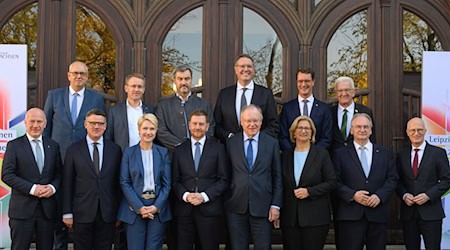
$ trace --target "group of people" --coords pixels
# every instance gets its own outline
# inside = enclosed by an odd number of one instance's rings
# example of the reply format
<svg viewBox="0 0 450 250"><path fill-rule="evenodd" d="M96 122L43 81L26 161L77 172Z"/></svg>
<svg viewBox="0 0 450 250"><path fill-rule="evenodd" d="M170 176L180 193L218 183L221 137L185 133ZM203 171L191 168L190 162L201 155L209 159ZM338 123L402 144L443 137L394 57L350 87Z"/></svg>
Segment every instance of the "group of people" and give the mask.
<svg viewBox="0 0 450 250"><path fill-rule="evenodd" d="M142 74L130 74L125 80L126 101L110 108L106 115L102 96L86 88L88 69L84 63L77 61L72 63L67 74L70 86L49 92L44 109L30 108L25 117L26 134L8 143L3 162L2 180L12 188L9 210L12 244L12 249L28 249L35 235L36 249L67 249L67 228L72 229L75 249L111 249L117 228L124 228L128 250L161 249L166 237L171 249L219 249L222 219L226 218L230 248L234 250L248 249L250 243L258 250L271 249L272 228L281 228L284 249L323 249L333 214L337 249L386 249L390 198L395 190L402 201L400 217L407 249L419 249L421 236L427 249L440 249L442 220L444 215L440 197L450 188L450 170L446 151L424 141L426 130L423 120L416 117L408 121L406 132L412 145L399 152L395 161L392 152L375 143L372 110L354 102L355 88L352 78L342 76L335 81L335 93L339 103L331 107L313 96L314 72L308 68L297 71L298 97L284 104L279 117L272 91L253 82L255 72L253 59L245 54L238 57L234 66L237 84L221 89L214 110L210 102L191 93L192 70L184 66L176 67L174 74L175 95L161 100L155 108L142 102L146 84Z"/></svg>

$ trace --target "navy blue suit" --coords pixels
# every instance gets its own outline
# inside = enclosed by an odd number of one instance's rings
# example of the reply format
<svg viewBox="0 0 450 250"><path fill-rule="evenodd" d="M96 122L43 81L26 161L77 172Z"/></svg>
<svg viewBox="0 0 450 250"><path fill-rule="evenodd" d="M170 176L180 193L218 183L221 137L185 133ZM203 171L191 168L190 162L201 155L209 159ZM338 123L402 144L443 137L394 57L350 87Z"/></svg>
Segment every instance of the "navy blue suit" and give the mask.
<svg viewBox="0 0 450 250"><path fill-rule="evenodd" d="M54 141L47 137L43 136L42 140L44 151L44 168L40 174L29 140L25 135L8 142L2 166L2 179L7 185L11 187L11 196L8 213L10 220L12 244L12 249L28 249L32 240L33 230L36 235L36 243L43 249L52 249L53 243L53 233L56 219L59 219L56 214L57 204L55 195L48 198L39 198L30 194L30 191L34 184L53 185L59 193L60 175L62 164L60 156L58 144Z"/></svg>
<svg viewBox="0 0 450 250"><path fill-rule="evenodd" d="M87 112L94 108L105 110L103 96L89 89L85 89L83 102L79 113L75 125L72 124L71 114L71 110L69 102L69 87L62 88L49 91L44 108L44 110L47 120L47 124L43 134L50 137L60 144L61 157L64 159L67 148L73 143L86 137L87 133L84 124L85 117Z"/></svg>
<svg viewBox="0 0 450 250"><path fill-rule="evenodd" d="M156 198L146 200L141 197L143 192L144 184L144 169L142 159L141 148L139 144L125 149L122 159L120 174L120 184L124 197L120 205L118 215L118 219L126 223L125 227L127 235L128 249L132 250L153 249L161 249L164 237L165 229L165 223L172 218L168 200L171 184L170 162L167 149L163 147L153 144L152 154L153 158L153 171L155 186L155 191ZM148 219L144 219L136 212L144 206L149 206L153 205L158 208L159 212L153 220Z"/></svg>
<svg viewBox="0 0 450 250"><path fill-rule="evenodd" d="M318 100L319 99L314 98L314 102L312 108L310 112L310 117L313 121L316 128L316 135L315 137L317 145L325 149L329 148L332 138L332 119L330 110L329 106L325 103ZM297 117L301 115L299 107L298 98L296 98L284 104L280 116L280 132L279 137L281 150L286 150L292 148L293 144L290 140L289 129L292 123Z"/></svg>
<svg viewBox="0 0 450 250"><path fill-rule="evenodd" d="M340 249L359 249L353 247L356 245L362 249L364 242L364 238L367 232L361 229L357 234L350 233L340 227L341 221L359 223L353 225L355 228L361 224L373 223L381 226L376 229L381 229L387 225L389 216L389 201L393 192L397 186L398 176L392 153L388 150L378 145L373 144L373 153L371 166L369 176L365 175L353 142L347 146L337 149L334 158L335 169L338 180L338 187L335 192L336 198L336 206L334 218L338 221L339 232L339 236L344 238L338 240L337 244ZM381 200L380 204L373 208L361 205L353 200L354 194L359 190L365 190L369 192L369 195L376 194ZM371 230L369 225L369 232L378 235L384 235L384 239L378 239L374 237L367 237L367 247L372 248L371 244L386 245L386 229L377 231Z"/></svg>

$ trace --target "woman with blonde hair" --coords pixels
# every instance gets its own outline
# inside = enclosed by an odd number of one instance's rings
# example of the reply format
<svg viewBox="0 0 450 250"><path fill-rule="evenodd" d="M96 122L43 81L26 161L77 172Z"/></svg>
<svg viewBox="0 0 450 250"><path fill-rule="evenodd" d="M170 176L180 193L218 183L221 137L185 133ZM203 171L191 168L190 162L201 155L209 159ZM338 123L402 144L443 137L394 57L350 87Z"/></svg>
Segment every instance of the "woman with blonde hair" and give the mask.
<svg viewBox="0 0 450 250"><path fill-rule="evenodd" d="M283 206L280 212L284 249L307 250L323 249L331 220L329 193L336 187L337 183L335 172L329 155L326 150L314 145L316 130L313 122L308 116L299 116L293 122L289 130L291 141L295 143L295 147L282 152L283 181L284 185Z"/></svg>

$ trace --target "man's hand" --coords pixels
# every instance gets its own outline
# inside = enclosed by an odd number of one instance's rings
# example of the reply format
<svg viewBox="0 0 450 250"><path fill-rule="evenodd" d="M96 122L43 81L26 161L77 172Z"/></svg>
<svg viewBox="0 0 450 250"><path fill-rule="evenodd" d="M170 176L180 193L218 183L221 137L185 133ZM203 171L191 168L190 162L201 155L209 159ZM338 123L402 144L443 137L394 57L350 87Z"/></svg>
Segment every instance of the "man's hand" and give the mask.
<svg viewBox="0 0 450 250"><path fill-rule="evenodd" d="M195 206L197 206L203 204L204 200L203 196L199 193L189 193L187 196L187 201L191 204Z"/></svg>
<svg viewBox="0 0 450 250"><path fill-rule="evenodd" d="M49 186L51 185L44 185L36 184L36 187L34 191L34 195L37 197L42 198L47 198L51 197L54 193L53 194L53 189Z"/></svg>
<svg viewBox="0 0 450 250"><path fill-rule="evenodd" d="M367 206L373 208L375 208L381 201L379 197L375 194L372 194L367 200Z"/></svg>
<svg viewBox="0 0 450 250"><path fill-rule="evenodd" d="M404 194L403 199L405 203L407 206L411 206L415 203L414 201L414 197L413 195L409 193L405 193L405 196Z"/></svg>
<svg viewBox="0 0 450 250"><path fill-rule="evenodd" d="M367 202L369 198L368 193L369 195L369 192L365 190L359 190L354 194L353 199L354 201L362 205L367 206Z"/></svg>
<svg viewBox="0 0 450 250"><path fill-rule="evenodd" d="M271 207L269 210L269 216L268 218L270 222L274 222L279 219L279 217L280 213L278 209Z"/></svg>
<svg viewBox="0 0 450 250"><path fill-rule="evenodd" d="M413 198L414 203L419 204L417 205L422 205L431 199L424 193L421 193L417 195Z"/></svg>
<svg viewBox="0 0 450 250"><path fill-rule="evenodd" d="M297 199L304 199L308 197L309 197L309 193L307 189L305 188L297 188L299 189L294 189L294 194Z"/></svg>
<svg viewBox="0 0 450 250"><path fill-rule="evenodd" d="M73 218L63 218L63 221L66 226L70 229L74 228L73 227Z"/></svg>

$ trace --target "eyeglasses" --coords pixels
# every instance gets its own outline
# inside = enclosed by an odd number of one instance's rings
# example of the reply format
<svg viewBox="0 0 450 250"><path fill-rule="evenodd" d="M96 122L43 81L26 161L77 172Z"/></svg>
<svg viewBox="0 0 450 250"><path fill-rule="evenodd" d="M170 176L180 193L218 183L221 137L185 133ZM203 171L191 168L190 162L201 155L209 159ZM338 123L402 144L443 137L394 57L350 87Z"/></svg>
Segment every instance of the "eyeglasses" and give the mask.
<svg viewBox="0 0 450 250"><path fill-rule="evenodd" d="M424 134L425 130L426 129L410 129L409 128L408 133L413 134L417 133L421 135L422 134Z"/></svg>
<svg viewBox="0 0 450 250"><path fill-rule="evenodd" d="M358 125L354 126L351 126L357 129L358 130L369 130L367 129L372 128L368 125Z"/></svg>
<svg viewBox="0 0 450 250"><path fill-rule="evenodd" d="M335 92L339 94L343 93L346 92L344 93L349 93L355 90L353 89L341 89L337 90L336 88Z"/></svg>
<svg viewBox="0 0 450 250"><path fill-rule="evenodd" d="M311 128L309 127L302 127L300 126L296 128L301 131L306 131L307 132L311 130Z"/></svg>
<svg viewBox="0 0 450 250"><path fill-rule="evenodd" d="M88 123L89 124L94 127L97 126L103 126L107 123L105 122L99 122L87 121Z"/></svg>
<svg viewBox="0 0 450 250"><path fill-rule="evenodd" d="M74 77L75 77L79 75L82 77L84 77L88 75L88 73L86 72L68 72Z"/></svg>

